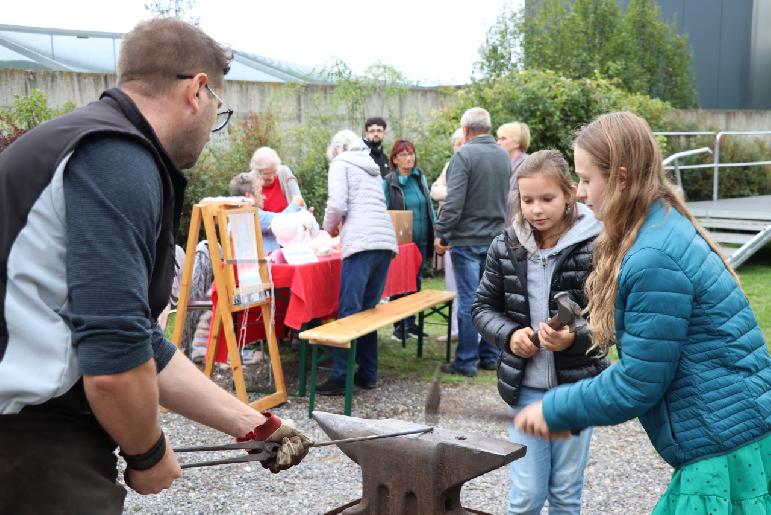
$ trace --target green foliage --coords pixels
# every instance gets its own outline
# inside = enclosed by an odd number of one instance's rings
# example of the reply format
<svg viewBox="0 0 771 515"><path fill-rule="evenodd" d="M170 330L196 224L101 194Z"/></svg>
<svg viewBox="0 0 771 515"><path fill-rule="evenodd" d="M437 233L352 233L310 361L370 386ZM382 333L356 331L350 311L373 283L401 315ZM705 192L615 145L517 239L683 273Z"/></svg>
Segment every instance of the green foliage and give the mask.
<svg viewBox="0 0 771 515"><path fill-rule="evenodd" d="M0 110L0 152L17 139L25 132L46 121L73 110L76 105L72 102L68 102L62 106L54 108L48 105L46 93L34 88L29 95L14 95L14 105L7 109Z"/></svg>
<svg viewBox="0 0 771 515"><path fill-rule="evenodd" d="M748 260L738 271L740 276L742 287L749 301L765 339L767 346L771 351L771 244L767 244Z"/></svg>
<svg viewBox="0 0 771 515"><path fill-rule="evenodd" d="M395 138L409 136L418 124L415 116L399 116L399 104L401 95L409 89L410 85L402 73L391 67L381 63L376 63L368 67L362 76L357 76L344 62L337 60L327 66L321 73L336 86L316 93L304 105L302 124L282 128L281 138L276 147L284 162L292 169L297 178L305 201L319 219L323 216L327 197L327 175L328 163L326 149L333 135L339 130L347 128L357 133L362 133L365 119L370 116L383 116L388 122L388 137L386 145ZM268 109L273 112L280 112L281 108L294 97L296 91L289 87L271 97Z"/></svg>
<svg viewBox="0 0 771 515"><path fill-rule="evenodd" d="M420 148L436 145L434 135L443 134L446 142L445 159L450 155L449 136L458 124L463 111L474 106L484 106L491 114L493 127L512 121L524 121L529 125L531 133L530 151L548 148L560 149L568 159L572 160L571 144L576 130L600 114L617 110L629 110L645 118L655 130L665 128L671 108L667 103L641 95L626 93L606 79L567 79L552 71L527 70L522 72L514 71L491 82L479 82L458 93L458 102L439 115L428 130L426 140L419 140Z"/></svg>
<svg viewBox="0 0 771 515"><path fill-rule="evenodd" d="M60 107L53 107L49 106L46 94L40 90L34 89L27 95L14 95L14 105L8 109L0 110L0 134L9 134L18 130L29 130L43 122L51 119L73 110L75 106L74 102L68 102Z"/></svg>
<svg viewBox="0 0 771 515"><path fill-rule="evenodd" d="M623 90L647 95L664 100L677 107L693 107L697 100L694 77L691 68L691 55L686 38L677 34L674 23L670 25L662 20L659 7L654 0L631 0L624 14L615 0L542 0L538 2L527 2L523 11L504 11L489 30L486 39L479 51L480 59L475 69L483 81L490 81L508 74L515 69L547 69L569 78L587 78L602 77L613 80Z"/></svg>
<svg viewBox="0 0 771 515"><path fill-rule="evenodd" d="M217 136L204 150L196 165L184 173L188 179L178 240L183 246L187 240L189 223L193 205L205 197L225 195L229 194L228 187L230 180L239 173L249 171L249 163L254 150L262 146L275 146L276 138L275 124L271 114L262 114L250 113L247 117L234 120L230 123L227 136Z"/></svg>

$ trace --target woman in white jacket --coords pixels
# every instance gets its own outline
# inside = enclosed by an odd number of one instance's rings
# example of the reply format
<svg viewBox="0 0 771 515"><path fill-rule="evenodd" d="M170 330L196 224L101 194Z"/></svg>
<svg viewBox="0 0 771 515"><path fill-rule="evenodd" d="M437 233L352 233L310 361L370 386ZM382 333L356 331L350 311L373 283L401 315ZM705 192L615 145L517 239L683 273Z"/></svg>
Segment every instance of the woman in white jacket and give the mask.
<svg viewBox="0 0 771 515"><path fill-rule="evenodd" d="M333 237L340 233L343 249L343 260L341 276L338 317L344 317L374 307L381 298L391 260L398 248L392 223L387 213L380 170L369 154L369 150L363 140L350 130L344 130L334 135L326 153L331 162L328 175L328 198L323 225L325 230ZM377 377L377 334L373 332L357 339L356 361L359 367L353 382L358 386L367 389L375 388ZM346 369L348 350L335 348L333 352L333 368L329 379L316 387L316 392L322 395L342 395L345 389Z"/></svg>

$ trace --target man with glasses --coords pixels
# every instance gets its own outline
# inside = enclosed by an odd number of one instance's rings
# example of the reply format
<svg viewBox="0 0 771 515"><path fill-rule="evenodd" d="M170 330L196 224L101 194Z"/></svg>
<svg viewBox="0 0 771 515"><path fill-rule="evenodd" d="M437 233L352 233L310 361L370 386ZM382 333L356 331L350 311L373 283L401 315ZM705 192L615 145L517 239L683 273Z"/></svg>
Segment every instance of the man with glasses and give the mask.
<svg viewBox="0 0 771 515"><path fill-rule="evenodd" d="M387 126L385 120L381 117L370 117L365 122L365 133L364 140L370 150L370 155L375 162L379 166L381 175L384 179L390 172L389 159L385 153L382 145L384 140Z"/></svg>
<svg viewBox="0 0 771 515"><path fill-rule="evenodd" d="M123 38L117 72L117 87L104 92L98 101L31 130L0 154L0 485L0 513L121 513L126 490L116 482L116 446L126 461L125 483L141 494L159 493L182 474L158 422L158 405L244 441L250 439L280 443L278 455L262 464L274 472L300 463L311 440L270 413L261 414L215 385L165 338L156 321L169 297L174 265L174 246L186 181L180 169L193 167L212 132L223 128L233 112L222 102L223 81L233 54L195 27L171 17L142 22Z"/></svg>

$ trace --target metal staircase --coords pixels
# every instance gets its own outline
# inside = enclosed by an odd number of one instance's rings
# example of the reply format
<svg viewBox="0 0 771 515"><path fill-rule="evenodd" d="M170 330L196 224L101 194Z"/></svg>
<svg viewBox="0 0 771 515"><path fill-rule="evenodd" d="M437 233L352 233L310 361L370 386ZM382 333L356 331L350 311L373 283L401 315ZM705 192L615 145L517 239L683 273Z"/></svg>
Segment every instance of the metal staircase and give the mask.
<svg viewBox="0 0 771 515"><path fill-rule="evenodd" d="M672 170L677 184L682 190L681 171L690 169L713 168L713 197L712 201L687 202L687 207L718 245L733 267L737 268L771 240L771 195L720 199L718 194L719 188L719 172L721 168L745 166L771 165L771 161L757 161L749 163L721 163L719 158L720 152L721 138L732 135L769 137L771 131L754 131L736 132L662 132L656 134L662 136L692 136L715 135L714 162L710 164L680 165L679 160L691 156L702 154L713 154L713 150L708 147L703 147L676 153L664 159L663 164L666 170Z"/></svg>
<svg viewBox="0 0 771 515"><path fill-rule="evenodd" d="M720 246L734 268L738 268L756 252L771 240L771 196L758 196L739 199L720 199L716 201L692 202L687 203L689 209L703 227L708 230L709 234Z"/></svg>

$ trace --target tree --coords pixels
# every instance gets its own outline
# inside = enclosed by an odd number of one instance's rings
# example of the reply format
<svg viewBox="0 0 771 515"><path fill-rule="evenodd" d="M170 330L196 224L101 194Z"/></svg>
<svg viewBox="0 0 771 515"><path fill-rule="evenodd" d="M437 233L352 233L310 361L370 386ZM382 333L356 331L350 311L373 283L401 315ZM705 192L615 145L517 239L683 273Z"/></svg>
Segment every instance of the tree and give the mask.
<svg viewBox="0 0 771 515"><path fill-rule="evenodd" d="M200 18L191 16L188 16L188 12L194 8L198 0L151 0L145 4L145 9L154 16L163 17L174 17L192 24L198 26L200 22Z"/></svg>
<svg viewBox="0 0 771 515"><path fill-rule="evenodd" d="M509 74L492 81L479 81L458 93L458 101L435 116L425 135L416 141L416 147L421 151L420 162L430 170L439 170L452 153L449 143L450 134L458 125L463 111L474 106L482 106L490 112L493 128L510 121L524 121L529 125L532 137L530 145L530 151L552 148L559 150L571 161L573 152L572 143L577 129L591 121L599 115L610 111L629 110L645 118L656 131L668 126L671 107L666 103L644 95L625 92L606 79L569 79L549 70L512 70Z"/></svg>
<svg viewBox="0 0 771 515"><path fill-rule="evenodd" d="M489 30L485 41L480 49L480 60L475 68L482 80L491 80L506 75L513 69L547 69L569 78L585 78L602 77L614 81L625 91L649 95L669 102L676 107L693 107L697 99L690 52L686 38L677 34L674 23L670 25L662 20L660 10L654 0L631 0L625 13L619 6L617 0L541 0L526 3L526 7L519 12L504 11Z"/></svg>

